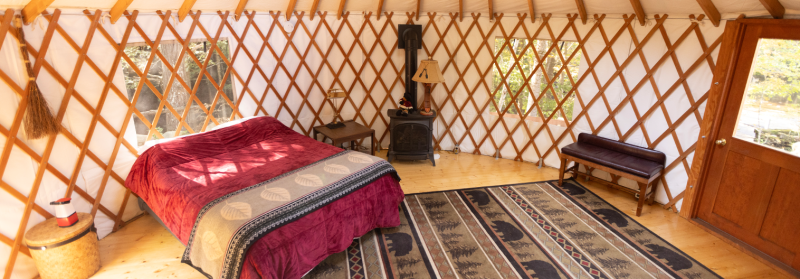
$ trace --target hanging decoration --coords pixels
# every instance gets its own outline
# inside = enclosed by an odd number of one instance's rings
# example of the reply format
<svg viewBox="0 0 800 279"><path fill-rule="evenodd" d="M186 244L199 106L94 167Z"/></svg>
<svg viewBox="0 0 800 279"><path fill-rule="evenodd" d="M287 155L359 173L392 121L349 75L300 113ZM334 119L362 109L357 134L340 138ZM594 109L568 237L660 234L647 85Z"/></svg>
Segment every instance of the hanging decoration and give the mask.
<svg viewBox="0 0 800 279"><path fill-rule="evenodd" d="M15 24L20 51L26 68L29 82L28 88L27 109L24 119L24 123L25 133L29 139L38 139L58 133L59 129L59 124L56 118L52 113L36 82L36 78L32 67L30 61L22 27L22 23L21 16L17 15L15 20Z"/></svg>

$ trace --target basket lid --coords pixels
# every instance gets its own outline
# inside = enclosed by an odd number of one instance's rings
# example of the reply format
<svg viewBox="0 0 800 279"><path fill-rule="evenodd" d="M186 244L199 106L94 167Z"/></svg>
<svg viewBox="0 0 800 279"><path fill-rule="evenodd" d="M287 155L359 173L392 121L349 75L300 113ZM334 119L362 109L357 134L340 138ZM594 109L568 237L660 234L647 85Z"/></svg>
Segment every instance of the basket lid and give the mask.
<svg viewBox="0 0 800 279"><path fill-rule="evenodd" d="M91 214L87 213L77 213L79 221L69 227L59 227L56 218L50 218L30 229L25 235L25 239L28 246L47 246L65 241L82 233L91 228L93 224L93 218Z"/></svg>

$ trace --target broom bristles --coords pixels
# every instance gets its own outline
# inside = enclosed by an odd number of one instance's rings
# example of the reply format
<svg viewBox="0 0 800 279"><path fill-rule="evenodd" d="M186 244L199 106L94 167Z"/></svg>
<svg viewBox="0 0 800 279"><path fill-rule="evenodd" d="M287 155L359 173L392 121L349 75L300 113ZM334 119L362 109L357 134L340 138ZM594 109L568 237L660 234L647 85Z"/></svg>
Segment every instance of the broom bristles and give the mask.
<svg viewBox="0 0 800 279"><path fill-rule="evenodd" d="M25 132L29 139L40 139L58 133L60 124L57 121L56 117L52 115L46 100L41 93L35 81L31 81L31 85L28 91L27 110L24 120L25 124Z"/></svg>

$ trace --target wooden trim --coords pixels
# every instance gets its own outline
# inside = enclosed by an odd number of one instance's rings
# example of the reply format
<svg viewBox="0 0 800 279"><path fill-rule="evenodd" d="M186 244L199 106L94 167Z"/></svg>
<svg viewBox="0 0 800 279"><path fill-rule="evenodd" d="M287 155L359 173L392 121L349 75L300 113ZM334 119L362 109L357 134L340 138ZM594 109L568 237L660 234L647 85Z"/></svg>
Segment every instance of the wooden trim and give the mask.
<svg viewBox="0 0 800 279"><path fill-rule="evenodd" d="M630 0L637 18L637 19L641 26L644 26L646 22L646 15L644 11L641 3L640 0Z"/></svg>
<svg viewBox="0 0 800 279"><path fill-rule="evenodd" d="M117 21L123 14L127 8L133 1L134 0L117 0L114 5L109 12L111 17L110 20L111 24L115 24Z"/></svg>
<svg viewBox="0 0 800 279"><path fill-rule="evenodd" d="M339 5L337 11L337 20L341 19L344 12L344 8L346 1L347 0L340 0Z"/></svg>
<svg viewBox="0 0 800 279"><path fill-rule="evenodd" d="M718 10L711 0L697 0L698 3L701 7L705 13L705 14L709 19L715 27L719 27L720 21L721 16Z"/></svg>
<svg viewBox="0 0 800 279"><path fill-rule="evenodd" d="M197 0L184 0L184 1L178 11L178 18L179 22L182 22L192 9L193 6Z"/></svg>
<svg viewBox="0 0 800 279"><path fill-rule="evenodd" d="M296 5L297 0L290 0L285 14L285 19L288 21L294 11L294 9Z"/></svg>
<svg viewBox="0 0 800 279"><path fill-rule="evenodd" d="M463 22L463 16L464 12L463 11L463 1L465 0L458 0L458 6L459 22Z"/></svg>
<svg viewBox="0 0 800 279"><path fill-rule="evenodd" d="M386 0L377 0L378 2L378 6L376 12L377 16L377 20L380 20L380 17L383 12L383 8L384 2Z"/></svg>
<svg viewBox="0 0 800 279"><path fill-rule="evenodd" d="M310 19L313 20L314 16L317 12L317 10L319 3L320 0L313 0L312 7L311 5L310 12Z"/></svg>
<svg viewBox="0 0 800 279"><path fill-rule="evenodd" d="M784 17L785 9L783 5L778 1L780 0L760 0L760 1L774 19L781 19Z"/></svg>
<svg viewBox="0 0 800 279"><path fill-rule="evenodd" d="M234 17L237 22L240 18L245 9L248 2L248 0L239 0L239 2L235 11L235 15ZM315 4L317 1L319 0L315 0Z"/></svg>
<svg viewBox="0 0 800 279"><path fill-rule="evenodd" d="M22 8L22 12L23 20L26 25L32 23L34 19L47 9L55 0L32 0Z"/></svg>
<svg viewBox="0 0 800 279"><path fill-rule="evenodd" d="M416 20L419 21L420 13L421 0L416 0L416 4L415 8L414 13L416 16ZM490 1L492 0L488 0Z"/></svg>
<svg viewBox="0 0 800 279"><path fill-rule="evenodd" d="M494 20L495 17L493 7L493 0L488 0L488 7L489 19L490 21Z"/></svg>
<svg viewBox="0 0 800 279"><path fill-rule="evenodd" d="M535 23L535 19L536 19L534 7L533 0L528 0L528 6L530 19L531 23Z"/></svg>
<svg viewBox="0 0 800 279"><path fill-rule="evenodd" d="M575 0L579 15L580 15L581 22L585 25L587 22L587 13L583 0Z"/></svg>
<svg viewBox="0 0 800 279"><path fill-rule="evenodd" d="M697 147L694 157L682 208L681 217L692 219L697 216L702 194L714 149L710 142L717 138L718 128L727 98L726 92L730 90L735 62L738 58L738 51L741 47L742 32L744 31L743 25L737 21L728 21L721 38L722 44L717 61L719 61L714 73L713 82L709 93L709 97L704 114L704 121L700 123L701 129L698 136Z"/></svg>

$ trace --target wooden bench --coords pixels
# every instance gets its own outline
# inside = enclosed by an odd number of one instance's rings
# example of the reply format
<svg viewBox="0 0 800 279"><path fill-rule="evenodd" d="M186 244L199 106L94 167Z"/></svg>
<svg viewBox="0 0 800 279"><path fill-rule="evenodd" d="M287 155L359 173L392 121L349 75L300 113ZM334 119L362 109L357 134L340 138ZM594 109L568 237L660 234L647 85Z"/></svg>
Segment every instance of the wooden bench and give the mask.
<svg viewBox="0 0 800 279"><path fill-rule="evenodd" d="M655 189L661 176L665 165L666 155L661 152L581 132L577 141L562 148L560 157L561 161L559 180L559 185L562 185L565 172L572 172L573 177L583 176L588 180L592 180L616 189L631 193L637 196L638 200L636 216L640 216L645 199L652 205L655 195ZM639 187L638 191L619 185L617 180L622 177L636 181ZM607 172L612 176L611 182L592 176L591 172L595 169ZM579 172L579 164L584 164L587 169L586 173ZM574 166L568 169L566 167L569 161L575 162Z"/></svg>

